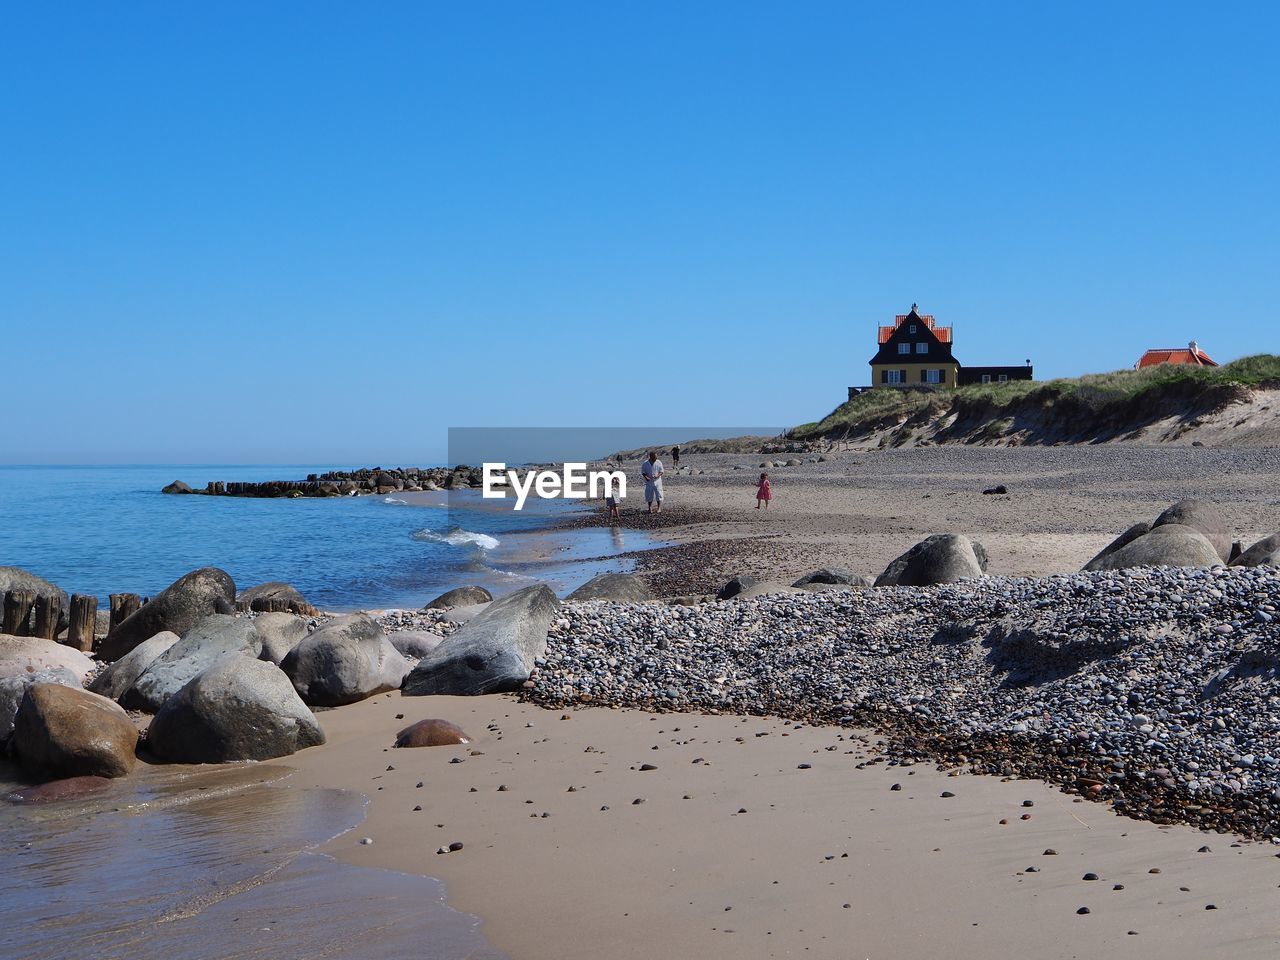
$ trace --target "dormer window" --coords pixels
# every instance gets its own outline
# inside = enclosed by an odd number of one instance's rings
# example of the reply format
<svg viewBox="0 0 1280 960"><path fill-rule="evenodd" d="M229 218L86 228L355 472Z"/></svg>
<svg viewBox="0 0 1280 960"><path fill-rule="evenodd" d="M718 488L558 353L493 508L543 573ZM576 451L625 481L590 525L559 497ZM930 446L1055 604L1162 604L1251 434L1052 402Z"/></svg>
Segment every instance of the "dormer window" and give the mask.
<svg viewBox="0 0 1280 960"><path fill-rule="evenodd" d="M900 355L906 355L911 353L912 347L911 343L903 341L898 344L898 351Z"/></svg>
<svg viewBox="0 0 1280 960"><path fill-rule="evenodd" d="M916 353L921 354L927 354L929 351L929 346L927 342L920 342L916 344Z"/></svg>
<svg viewBox="0 0 1280 960"><path fill-rule="evenodd" d="M917 332L917 327L914 323L909 326L909 333L914 334Z"/></svg>

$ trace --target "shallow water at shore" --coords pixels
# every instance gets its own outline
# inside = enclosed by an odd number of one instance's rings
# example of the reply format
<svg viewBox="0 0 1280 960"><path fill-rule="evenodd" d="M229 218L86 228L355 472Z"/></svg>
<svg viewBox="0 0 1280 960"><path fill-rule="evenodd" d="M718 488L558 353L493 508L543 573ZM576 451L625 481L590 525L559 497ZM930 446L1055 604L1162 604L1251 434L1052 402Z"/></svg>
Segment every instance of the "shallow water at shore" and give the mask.
<svg viewBox="0 0 1280 960"><path fill-rule="evenodd" d="M51 960L75 955L136 960L200 958L360 957L372 960L502 960L484 945L477 919L445 905L443 884L433 879L347 865L315 852L316 847L357 825L364 817L365 798L351 791L288 787L286 766L244 765L230 768L148 768L94 796L44 805L0 805L0 849L6 850L0 877L0 899L10 917L23 920L0 927L0 955L23 960ZM0 768L0 786L7 795L12 784Z"/></svg>

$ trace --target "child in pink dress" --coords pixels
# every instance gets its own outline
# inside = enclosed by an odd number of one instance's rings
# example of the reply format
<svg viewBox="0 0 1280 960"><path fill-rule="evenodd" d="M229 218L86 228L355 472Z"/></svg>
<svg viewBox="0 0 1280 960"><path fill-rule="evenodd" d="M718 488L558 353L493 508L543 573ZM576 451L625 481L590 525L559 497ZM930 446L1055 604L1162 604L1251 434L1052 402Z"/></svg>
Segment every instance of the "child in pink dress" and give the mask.
<svg viewBox="0 0 1280 960"><path fill-rule="evenodd" d="M767 473L761 473L757 493L757 509L760 509L762 504L766 510L772 497L770 483Z"/></svg>

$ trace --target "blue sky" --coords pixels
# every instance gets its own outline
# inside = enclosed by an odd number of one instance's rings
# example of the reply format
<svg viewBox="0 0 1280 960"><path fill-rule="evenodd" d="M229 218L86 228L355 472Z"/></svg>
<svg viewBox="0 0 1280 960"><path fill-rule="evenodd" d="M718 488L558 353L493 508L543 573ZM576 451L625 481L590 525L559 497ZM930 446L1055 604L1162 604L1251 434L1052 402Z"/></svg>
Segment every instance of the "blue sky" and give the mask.
<svg viewBox="0 0 1280 960"><path fill-rule="evenodd" d="M956 356L972 364L1033 361L1041 378L1131 365L1144 348L1198 341L1216 358L1278 351L1280 74L1275 4L729 4L45 4L8 7L0 37L0 383L7 429L0 462L424 462L443 458L447 427L793 423L819 418L867 378L875 326L916 303L956 329Z"/></svg>

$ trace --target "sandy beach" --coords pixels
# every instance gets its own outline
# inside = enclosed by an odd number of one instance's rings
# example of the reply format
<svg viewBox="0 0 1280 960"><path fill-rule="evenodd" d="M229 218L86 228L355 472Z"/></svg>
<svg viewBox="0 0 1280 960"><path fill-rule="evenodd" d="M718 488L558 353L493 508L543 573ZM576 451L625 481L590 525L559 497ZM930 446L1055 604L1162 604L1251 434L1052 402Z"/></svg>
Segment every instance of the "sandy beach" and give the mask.
<svg viewBox="0 0 1280 960"><path fill-rule="evenodd" d="M776 719L587 709L568 712L539 709L505 696L477 698L406 698L393 693L320 715L330 742L289 759L295 785L355 789L369 796L368 819L325 849L344 862L443 878L451 906L482 916L484 937L516 960L682 956L890 958L1273 956L1280 943L1274 921L1280 866L1271 844L1237 844L1228 836L1133 821L1034 781L955 775L926 763L897 767L880 761L875 737L864 731L795 725ZM399 726L428 717L449 718L475 737L466 747L389 749ZM437 849L457 841L463 849L439 855Z"/></svg>

